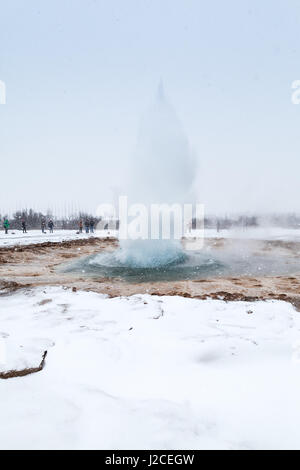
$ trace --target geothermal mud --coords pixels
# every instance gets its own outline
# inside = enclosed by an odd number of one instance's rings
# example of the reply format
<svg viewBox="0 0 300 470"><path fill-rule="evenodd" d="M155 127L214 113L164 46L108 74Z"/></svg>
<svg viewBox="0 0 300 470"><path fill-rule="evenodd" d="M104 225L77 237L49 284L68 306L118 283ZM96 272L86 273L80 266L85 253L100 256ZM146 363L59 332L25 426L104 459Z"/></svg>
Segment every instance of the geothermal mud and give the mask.
<svg viewBox="0 0 300 470"><path fill-rule="evenodd" d="M65 263L101 252L115 250L118 246L118 241L114 239L101 239L96 237L85 240L76 240L59 243L46 243L6 248L0 248L0 295L6 295L19 289L47 285L59 285L77 290L95 291L112 297L146 293L156 295L177 295L204 299L209 298L229 300L255 300L278 299L292 302L300 311L300 269L292 275L260 276L234 276L178 281L163 281L138 283L125 281L119 278L103 278L99 279L79 273L63 273L59 268ZM247 250L254 253L262 253L277 257L286 263L298 261L300 267L300 243L295 242L218 239L207 239L205 243L207 249L222 250Z"/></svg>

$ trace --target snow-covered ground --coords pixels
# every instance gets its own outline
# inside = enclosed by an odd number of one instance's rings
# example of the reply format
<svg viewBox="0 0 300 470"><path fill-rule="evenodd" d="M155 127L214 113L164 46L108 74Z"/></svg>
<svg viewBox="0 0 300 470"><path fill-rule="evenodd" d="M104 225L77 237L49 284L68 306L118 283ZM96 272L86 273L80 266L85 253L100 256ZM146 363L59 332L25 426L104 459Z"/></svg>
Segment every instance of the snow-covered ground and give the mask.
<svg viewBox="0 0 300 470"><path fill-rule="evenodd" d="M9 231L9 234L6 235L4 231L0 231L0 246L7 246L24 245L41 243L48 242L52 242L59 243L63 241L71 240L76 239L83 239L96 236L99 237L104 238L108 236L111 237L116 236L117 232L112 230L101 230L97 231L93 234L85 234L87 233L78 234L76 230L55 230L53 234L49 233L49 231L43 234L40 230L30 230L27 234L23 234L19 229L14 231Z"/></svg>
<svg viewBox="0 0 300 470"><path fill-rule="evenodd" d="M60 242L66 240L71 240L81 238L83 239L94 236L104 238L108 236L113 237L118 237L118 231L114 230L96 230L94 234L79 234L74 230L55 230L52 235L48 231L44 234L38 230L30 230L27 234L23 234L19 229L14 231L10 231L7 236L4 231L0 231L0 246L8 246L32 244L47 242ZM209 238L230 238L266 240L285 240L300 241L300 229L287 229L275 227L261 227L257 228L221 230L219 233L214 229L205 229L204 233L204 237ZM198 232L196 231L193 231L186 233L187 238L197 236ZM203 236L201 231L199 236Z"/></svg>
<svg viewBox="0 0 300 470"><path fill-rule="evenodd" d="M148 295L109 299L96 293L74 292L60 288L48 287L23 292L0 298L0 350L2 354L3 370L39 365L44 350L49 350L44 371L26 377L0 381L0 447L8 449L21 448L107 448L111 449L140 448L168 449L179 448L271 449L300 448L300 314L289 304L277 301L250 303L243 302L229 303L213 300L203 301L178 297L152 297Z"/></svg>

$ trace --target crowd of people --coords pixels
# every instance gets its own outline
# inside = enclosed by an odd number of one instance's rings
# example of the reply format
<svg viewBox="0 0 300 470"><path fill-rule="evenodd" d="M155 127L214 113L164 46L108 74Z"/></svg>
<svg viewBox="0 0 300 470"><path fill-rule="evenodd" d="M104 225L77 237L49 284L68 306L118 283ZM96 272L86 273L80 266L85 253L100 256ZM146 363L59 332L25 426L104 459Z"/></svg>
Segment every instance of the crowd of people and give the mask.
<svg viewBox="0 0 300 470"><path fill-rule="evenodd" d="M84 221L84 223L82 219L80 219L79 224L79 233L82 233L83 231L83 225L85 228L85 232L88 233L94 233L95 222L93 218L89 219L87 217Z"/></svg>
<svg viewBox="0 0 300 470"><path fill-rule="evenodd" d="M52 219L51 218L48 222L48 224L49 232L52 233L54 232L54 223ZM46 220L44 217L41 222L41 227L42 233L46 233Z"/></svg>
<svg viewBox="0 0 300 470"><path fill-rule="evenodd" d="M83 233L83 229L85 229L85 233L94 233L95 224L95 220L92 218L87 218L83 221L82 219L79 220L78 229L78 233ZM53 219L50 218L47 222L46 218L42 218L41 223L41 229L42 233L46 233L47 227L48 227L50 233L54 233L54 224ZM6 235L7 234L10 227L10 223L8 219L9 218L4 218L3 221L3 227ZM27 232L27 226L26 219L23 217L21 220L21 229L24 234L28 233Z"/></svg>

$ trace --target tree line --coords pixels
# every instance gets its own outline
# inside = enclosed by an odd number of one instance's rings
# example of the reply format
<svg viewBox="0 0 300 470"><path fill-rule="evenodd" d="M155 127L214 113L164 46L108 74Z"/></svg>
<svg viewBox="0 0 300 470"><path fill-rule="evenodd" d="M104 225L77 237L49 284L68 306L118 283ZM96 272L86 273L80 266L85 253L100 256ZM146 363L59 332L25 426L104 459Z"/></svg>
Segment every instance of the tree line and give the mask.
<svg viewBox="0 0 300 470"><path fill-rule="evenodd" d="M42 220L50 221L48 220L53 220L56 229L62 229L77 230L81 220L83 223L87 220L94 220L95 226L102 220L101 217L95 217L88 213L84 212L60 219L56 218L49 210L47 213L37 212L32 209L25 209L27 210L17 211L10 217L6 215L0 215L2 222L5 218L9 221L9 225L11 230L18 230L22 228L22 223L23 219L26 223L26 226L28 230L40 229L42 224Z"/></svg>

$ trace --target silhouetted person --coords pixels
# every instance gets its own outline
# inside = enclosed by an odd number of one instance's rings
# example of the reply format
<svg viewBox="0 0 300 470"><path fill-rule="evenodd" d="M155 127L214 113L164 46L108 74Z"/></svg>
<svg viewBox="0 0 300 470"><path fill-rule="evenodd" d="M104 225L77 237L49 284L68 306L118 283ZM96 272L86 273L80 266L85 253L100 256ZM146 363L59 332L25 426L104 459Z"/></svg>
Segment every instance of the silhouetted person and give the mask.
<svg viewBox="0 0 300 470"><path fill-rule="evenodd" d="M8 219L6 219L8 218L4 219L4 223L3 224L5 232L5 234L8 234L8 230L10 225Z"/></svg>
<svg viewBox="0 0 300 470"><path fill-rule="evenodd" d="M86 219L85 222L85 229L86 233L89 233L90 225L90 223L88 219Z"/></svg>
<svg viewBox="0 0 300 470"><path fill-rule="evenodd" d="M27 231L26 222L24 218L22 218L21 223L23 233L27 233Z"/></svg>
<svg viewBox="0 0 300 470"><path fill-rule="evenodd" d="M82 233L83 231L83 222L80 218L79 225L79 233Z"/></svg>
<svg viewBox="0 0 300 470"><path fill-rule="evenodd" d="M46 224L46 220L43 218L41 222L41 225L42 233L45 233Z"/></svg>
<svg viewBox="0 0 300 470"><path fill-rule="evenodd" d="M90 221L90 232L93 233L94 233L94 229L95 223L93 218L91 218Z"/></svg>
<svg viewBox="0 0 300 470"><path fill-rule="evenodd" d="M48 226L50 233L53 233L54 224L52 219L50 219L48 223Z"/></svg>

